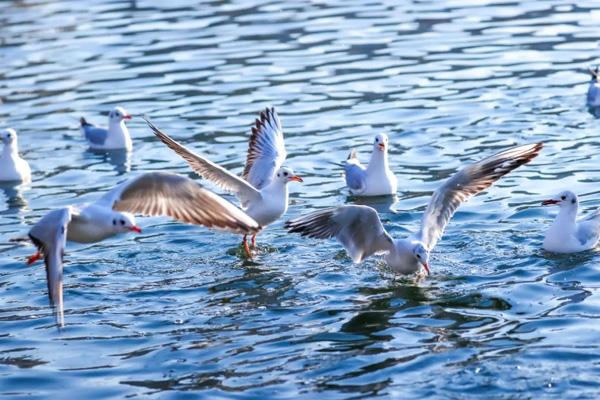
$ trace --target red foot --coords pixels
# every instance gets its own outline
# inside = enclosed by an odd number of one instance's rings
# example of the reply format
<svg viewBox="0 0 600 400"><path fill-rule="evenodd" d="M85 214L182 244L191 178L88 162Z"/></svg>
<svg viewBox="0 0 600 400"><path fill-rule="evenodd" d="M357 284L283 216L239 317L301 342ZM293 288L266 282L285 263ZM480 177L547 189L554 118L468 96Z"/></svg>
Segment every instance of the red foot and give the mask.
<svg viewBox="0 0 600 400"><path fill-rule="evenodd" d="M243 237L243 244L247 259L248 258L252 258L252 255L249 246L248 247L247 237L245 234Z"/></svg>
<svg viewBox="0 0 600 400"><path fill-rule="evenodd" d="M254 248L255 246L256 235L252 235L251 242L251 247Z"/></svg>
<svg viewBox="0 0 600 400"><path fill-rule="evenodd" d="M33 255L27 258L27 265L30 265L34 263L40 259L42 258L41 253L38 251Z"/></svg>

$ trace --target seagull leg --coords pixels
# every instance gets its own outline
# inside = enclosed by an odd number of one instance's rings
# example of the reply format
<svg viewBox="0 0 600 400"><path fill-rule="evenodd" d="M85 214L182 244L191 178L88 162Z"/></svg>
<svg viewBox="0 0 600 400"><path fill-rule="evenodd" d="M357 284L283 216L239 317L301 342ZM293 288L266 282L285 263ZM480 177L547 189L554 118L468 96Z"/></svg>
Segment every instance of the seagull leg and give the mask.
<svg viewBox="0 0 600 400"><path fill-rule="evenodd" d="M27 258L27 265L30 265L34 263L38 260L42 258L42 256L40 252L38 250L35 254Z"/></svg>
<svg viewBox="0 0 600 400"><path fill-rule="evenodd" d="M254 234L253 236L252 234L251 243L251 247L254 248L255 248L255 246L256 234Z"/></svg>
<svg viewBox="0 0 600 400"><path fill-rule="evenodd" d="M244 235L243 238L243 244L244 248L247 258L252 258L252 255L250 249L248 245L247 239L247 235Z"/></svg>

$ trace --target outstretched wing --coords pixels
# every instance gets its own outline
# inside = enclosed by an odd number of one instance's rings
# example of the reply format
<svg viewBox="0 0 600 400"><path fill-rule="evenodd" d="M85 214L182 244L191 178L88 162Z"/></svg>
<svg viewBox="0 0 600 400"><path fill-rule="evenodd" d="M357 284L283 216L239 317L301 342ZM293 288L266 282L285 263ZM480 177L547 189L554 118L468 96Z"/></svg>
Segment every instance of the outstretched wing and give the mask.
<svg viewBox="0 0 600 400"><path fill-rule="evenodd" d="M312 238L323 239L335 237L344 247L355 262L360 262L371 255L378 253L389 252L393 247L393 241L383 226L376 211L369 206L349 205L314 212L286 222L285 226L289 232L297 233Z"/></svg>
<svg viewBox="0 0 600 400"><path fill-rule="evenodd" d="M282 165L285 160L287 155L285 147L282 126L276 111L274 108L267 108L265 111L261 112L260 116L255 122L249 142L246 165L243 172L243 178L247 181L254 187L259 190L268 185L272 180L276 172Z"/></svg>
<svg viewBox="0 0 600 400"><path fill-rule="evenodd" d="M257 222L229 202L217 195L205 189L189 178L166 172L151 172L129 179L101 197L97 203L118 211L123 211L150 216L169 216L182 222L246 234L255 233L261 229Z"/></svg>
<svg viewBox="0 0 600 400"><path fill-rule="evenodd" d="M364 166L361 164L356 155L356 151L352 150L344 166L345 177L346 183L352 194L361 194L366 188L366 172Z"/></svg>
<svg viewBox="0 0 600 400"><path fill-rule="evenodd" d="M239 198L243 205L250 201L260 199L260 192L249 183L218 165L199 155L198 155L176 141L160 130L148 120L144 119L154 133L160 140L184 159L197 174L226 190L233 193Z"/></svg>
<svg viewBox="0 0 600 400"><path fill-rule="evenodd" d="M99 145L103 145L105 143L108 136L108 132L106 129L94 126L94 125L89 123L82 117L80 121L81 125L81 130L84 136L87 140L93 144Z"/></svg>
<svg viewBox="0 0 600 400"><path fill-rule="evenodd" d="M33 226L29 232L29 237L43 255L46 269L48 292L51 305L55 308L57 324L62 327L64 323L63 288L63 259L68 225L72 217L72 209L70 207L52 211L48 213Z"/></svg>
<svg viewBox="0 0 600 400"><path fill-rule="evenodd" d="M438 189L434 193L423 216L420 234L420 239L430 252L442 235L447 224L459 206L467 200L490 186L501 177L520 166L530 161L538 155L543 146L542 143L514 147L470 165L458 172L449 179Z"/></svg>

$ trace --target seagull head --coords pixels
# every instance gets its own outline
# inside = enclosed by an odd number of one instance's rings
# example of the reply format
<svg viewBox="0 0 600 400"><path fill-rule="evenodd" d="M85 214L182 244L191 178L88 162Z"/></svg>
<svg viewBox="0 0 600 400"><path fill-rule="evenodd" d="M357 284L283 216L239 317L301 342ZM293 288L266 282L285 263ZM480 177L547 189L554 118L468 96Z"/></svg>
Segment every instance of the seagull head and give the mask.
<svg viewBox="0 0 600 400"><path fill-rule="evenodd" d="M554 198L542 201L542 205L557 205L562 208L578 208L578 200L577 195L572 192L567 190L562 192L555 197Z"/></svg>
<svg viewBox="0 0 600 400"><path fill-rule="evenodd" d="M120 107L115 107L109 114L109 124L119 124L124 120L130 120L132 117L124 108Z"/></svg>
<svg viewBox="0 0 600 400"><path fill-rule="evenodd" d="M412 253L416 260L426 271L428 275L430 274L429 265L429 253L423 244L418 242L413 245Z"/></svg>
<svg viewBox="0 0 600 400"><path fill-rule="evenodd" d="M135 218L132 214L125 212L113 212L112 223L113 229L118 233L128 232L132 231L138 233L142 232L141 228L138 227L135 222Z"/></svg>
<svg viewBox="0 0 600 400"><path fill-rule="evenodd" d="M299 176L294 174L293 170L284 166L277 171L276 175L276 179L284 184L286 184L291 181L302 182L303 182L303 179Z"/></svg>
<svg viewBox="0 0 600 400"><path fill-rule="evenodd" d="M0 132L0 138L5 145L10 145L17 142L17 134L15 130L11 128L6 129Z"/></svg>
<svg viewBox="0 0 600 400"><path fill-rule="evenodd" d="M386 134L381 133L381 134L376 135L375 139L374 140L374 150L378 150L384 152L386 152L388 148L388 138Z"/></svg>

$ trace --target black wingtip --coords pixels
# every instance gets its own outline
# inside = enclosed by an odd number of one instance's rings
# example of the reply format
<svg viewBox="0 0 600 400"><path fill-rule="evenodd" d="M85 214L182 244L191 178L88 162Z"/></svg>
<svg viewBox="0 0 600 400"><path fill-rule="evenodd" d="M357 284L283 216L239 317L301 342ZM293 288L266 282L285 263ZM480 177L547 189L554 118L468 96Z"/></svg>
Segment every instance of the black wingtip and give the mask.
<svg viewBox="0 0 600 400"><path fill-rule="evenodd" d="M86 118L82 117L80 119L80 123L82 127L89 126L93 125L89 123L84 119Z"/></svg>

